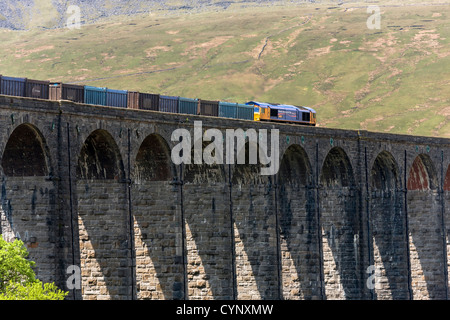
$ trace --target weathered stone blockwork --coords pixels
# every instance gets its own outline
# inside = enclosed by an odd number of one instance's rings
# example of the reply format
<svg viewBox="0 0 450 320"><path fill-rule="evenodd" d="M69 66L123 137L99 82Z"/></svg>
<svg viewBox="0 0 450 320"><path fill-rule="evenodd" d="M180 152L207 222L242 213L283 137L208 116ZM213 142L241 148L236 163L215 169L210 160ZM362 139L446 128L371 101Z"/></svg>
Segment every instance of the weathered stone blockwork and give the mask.
<svg viewBox="0 0 450 320"><path fill-rule="evenodd" d="M134 184L131 188L134 241L134 264L136 299L175 299L183 297L183 261L180 242L181 234L179 208L177 202L178 190L167 182L153 181L144 181Z"/></svg>
<svg viewBox="0 0 450 320"><path fill-rule="evenodd" d="M450 140L299 126L83 105L65 101L55 102L24 98L0 96L1 216L0 231L6 239L22 238L28 248L32 260L36 261L38 277L68 290L69 266L80 267L82 288L70 290L69 299L448 299L448 276L450 257ZM272 176L261 176L260 164L176 165L171 161L171 150L178 142L170 141L174 129L183 128L194 134L194 121L202 121L203 131L214 127L225 135L226 129L279 130L279 172ZM203 141L203 149L210 143Z"/></svg>

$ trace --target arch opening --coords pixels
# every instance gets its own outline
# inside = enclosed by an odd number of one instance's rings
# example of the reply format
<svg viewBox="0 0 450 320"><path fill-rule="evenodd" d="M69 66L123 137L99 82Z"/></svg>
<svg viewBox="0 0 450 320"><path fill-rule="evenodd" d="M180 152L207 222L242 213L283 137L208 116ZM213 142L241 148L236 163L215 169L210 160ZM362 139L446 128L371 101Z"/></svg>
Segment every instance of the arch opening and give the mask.
<svg viewBox="0 0 450 320"><path fill-rule="evenodd" d="M388 151L384 151L379 154L375 160L371 170L371 187L376 190L381 190L385 191L394 190L398 187L399 181L398 177L399 175L399 170L396 162L392 155Z"/></svg>
<svg viewBox="0 0 450 320"><path fill-rule="evenodd" d="M85 140L78 159L77 174L77 179L98 180L119 180L124 178L124 171L122 159L117 145L112 136L105 130L98 129L90 134L90 136Z"/></svg>
<svg viewBox="0 0 450 320"><path fill-rule="evenodd" d="M374 280L379 284L373 288L377 299L408 299L408 285L406 277L399 278L398 274L407 274L408 270L407 242L407 238L405 226L405 215L403 210L404 194L400 187L399 168L393 156L388 151L382 151L377 156L371 169L370 182L370 228L372 243L372 251L373 264L376 270L383 270L383 272L377 272L376 276L381 277Z"/></svg>
<svg viewBox="0 0 450 320"><path fill-rule="evenodd" d="M3 171L6 176L47 176L49 173L48 164L48 158L46 150L46 145L43 137L38 130L34 126L27 124L21 124L12 133L9 138L4 151L2 159L2 165Z"/></svg>
<svg viewBox="0 0 450 320"><path fill-rule="evenodd" d="M129 244L129 220L127 208L127 184L121 183L125 177L122 160L118 146L110 133L102 129L96 129L86 139L80 150L77 166L76 196L78 221L80 263L82 270L82 287L90 287L82 293L83 299L91 299L96 296L102 299L128 299L132 295L130 288L131 270L129 266L129 250L125 250Z"/></svg>
<svg viewBox="0 0 450 320"><path fill-rule="evenodd" d="M203 160L204 153L210 142L206 141L202 141L202 150L197 151L192 147L191 154L191 163L184 166L183 178L183 182L193 184L216 183L225 183L226 175L224 169L224 165L214 163L210 164L204 163L204 161L200 164L194 163L194 158L195 152L201 152ZM213 150L210 156L215 157L215 150Z"/></svg>
<svg viewBox="0 0 450 320"><path fill-rule="evenodd" d="M338 186L343 187L347 187L354 186L354 176L352 167L349 159L344 150L338 147L334 147L328 154L323 165L322 170L320 181L324 186L331 187Z"/></svg>
<svg viewBox="0 0 450 320"><path fill-rule="evenodd" d="M309 162L308 157L304 149L297 145L293 145L288 148L285 152L282 158L280 166L279 175L279 181L285 184L294 185L302 185L300 186L310 185L312 182L312 174L311 167Z"/></svg>
<svg viewBox="0 0 450 320"><path fill-rule="evenodd" d="M439 194L436 192L438 188L438 181L436 169L429 155L425 154L419 154L414 160L410 168L407 184L407 204L409 239L409 245L411 272L411 279L422 278L422 283L412 282L412 291L413 299L443 299L446 295L445 273L448 271L443 268L436 268L436 265L444 266L444 262L447 257L444 251L444 245L441 234L443 234L442 223L442 215L441 208L438 204Z"/></svg>
<svg viewBox="0 0 450 320"><path fill-rule="evenodd" d="M358 200L354 174L349 158L343 149L339 147L334 147L329 152L324 161L320 178L320 182L323 187L320 191L320 218L321 224L323 265L325 292L327 299L361 299L363 281L360 261L361 255L360 218L358 214Z"/></svg>
<svg viewBox="0 0 450 320"><path fill-rule="evenodd" d="M53 282L58 280L58 272L55 268L57 257L51 255L50 252L56 252L58 243L55 239L55 227L58 215L57 206L57 193L55 180L43 178L52 175L50 153L46 141L38 128L29 123L24 123L17 126L9 136L4 149L1 161L2 173L0 217L0 232L6 241L12 241L17 238L23 241L29 252L29 259L36 262L39 267L35 269L36 276L44 282Z"/></svg>
<svg viewBox="0 0 450 320"><path fill-rule="evenodd" d="M224 165L220 163L221 150L216 149L214 141L202 141L201 148L191 148L191 164L184 165L183 176L183 204L186 227L187 264L187 272L192 275L192 280L187 284L191 299L225 299L232 296L232 275L229 271L232 259L230 220L229 208L225 205L229 200L229 188L226 182L228 181ZM194 163L201 158L202 162L198 164ZM202 268L199 268L199 261L201 261ZM201 219L198 218L201 211ZM205 225L209 226L206 231Z"/></svg>
<svg viewBox="0 0 450 320"><path fill-rule="evenodd" d="M255 185L267 183L271 179L267 176L261 175L261 169L264 165L258 160L258 155L264 157L264 151L260 150L260 146L258 144L251 142L246 142L243 148L237 151L237 160L244 152L243 160L245 159L244 163L240 163L236 160L234 165L234 169L232 177L232 185L240 185L244 184Z"/></svg>
<svg viewBox="0 0 450 320"><path fill-rule="evenodd" d="M321 298L320 289L320 266L319 243L317 238L316 207L315 190L310 187L313 183L313 175L307 152L300 146L295 144L288 147L284 153L280 165L280 169L277 176L277 207L279 214L280 244L282 295L284 299L317 299Z"/></svg>
<svg viewBox="0 0 450 320"><path fill-rule="evenodd" d="M175 175L171 166L169 147L164 139L160 136L156 134L151 134L145 138L141 145L137 154L134 173L136 181L170 181Z"/></svg>
<svg viewBox="0 0 450 320"><path fill-rule="evenodd" d="M179 200L171 182L176 176L175 166L171 163L170 147L162 136L156 133L152 133L145 137L140 146L136 156L133 174L135 183L131 187L133 210L134 244L134 254L135 294L138 299L183 299L183 271L176 242L177 235L172 231L179 227L177 217L177 204Z"/></svg>
<svg viewBox="0 0 450 320"><path fill-rule="evenodd" d="M428 190L432 190L436 189L438 185L436 172L433 164L431 160L428 155L423 154L419 154L415 159L410 169L408 178L407 187L408 190L419 190L423 191Z"/></svg>
<svg viewBox="0 0 450 320"><path fill-rule="evenodd" d="M237 281L237 298L253 296L251 297L257 299L275 299L279 297L279 290L275 281L271 282L265 281L269 277L277 277L277 269L272 267L278 264L277 247L267 245L267 238L277 239L275 217L274 190L272 182L274 177L260 174L265 160L260 157L266 153L254 139L250 139L242 146L235 146L235 157L231 181L231 193L232 211L234 223L236 262L236 278L251 274L246 285ZM257 288L253 292L249 292L249 287Z"/></svg>

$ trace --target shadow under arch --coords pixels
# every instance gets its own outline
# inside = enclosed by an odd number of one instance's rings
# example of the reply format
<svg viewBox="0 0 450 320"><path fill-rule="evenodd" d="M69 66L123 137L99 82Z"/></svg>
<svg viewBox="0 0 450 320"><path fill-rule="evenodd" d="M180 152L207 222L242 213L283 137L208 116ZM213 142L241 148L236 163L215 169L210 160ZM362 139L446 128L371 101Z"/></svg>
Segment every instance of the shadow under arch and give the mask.
<svg viewBox="0 0 450 320"><path fill-rule="evenodd" d="M320 218L322 231L323 263L325 294L327 299L360 299L363 283L361 274L360 253L360 218L358 214L358 200L354 174L349 158L343 149L339 147L333 147L328 153L323 163L319 180L322 187L320 191Z"/></svg>
<svg viewBox="0 0 450 320"><path fill-rule="evenodd" d="M2 170L1 203L1 232L5 240L11 241L17 238L23 241L29 253L29 258L36 263L34 270L38 279L47 282L56 282L59 287L62 275L58 273L58 255L55 240L59 236L57 226L58 214L56 209L57 201L55 180L46 178L53 175L49 148L45 139L40 130L32 124L24 123L17 126L9 136L3 151L1 162Z"/></svg>
<svg viewBox="0 0 450 320"><path fill-rule="evenodd" d="M320 266L319 245L317 237L316 204L315 192L313 187L313 175L308 155L300 145L291 145L283 154L277 179L277 198L280 226L280 244L282 260L281 274L283 287L283 297L287 299L315 299L320 298Z"/></svg>
<svg viewBox="0 0 450 320"><path fill-rule="evenodd" d="M204 184L208 183L217 184L215 183L221 184L226 182L226 174L225 169L223 164L216 164L218 163L211 164L205 163L203 157L206 147L208 147L210 143L207 141L202 141L202 149L196 152L201 152L203 162L199 164L194 163L195 148L192 148L191 153L191 164L184 164L182 176L183 183L190 184ZM214 155L215 150L214 149L212 154Z"/></svg>
<svg viewBox="0 0 450 320"><path fill-rule="evenodd" d="M407 185L407 190L419 190L423 191L430 190L436 190L438 187L438 178L436 170L434 165L431 159L428 155L424 154L419 154L414 160L414 161L410 168L408 176Z"/></svg>
<svg viewBox="0 0 450 320"><path fill-rule="evenodd" d="M128 209L127 189L122 158L117 144L109 132L103 129L97 129L88 136L81 147L76 168L76 189L80 255L80 261L82 272L82 298L87 299L127 299L131 298L130 267L130 240Z"/></svg>
<svg viewBox="0 0 450 320"><path fill-rule="evenodd" d="M441 209L439 201L438 188L438 176L434 165L430 157L426 154L419 154L414 160L409 170L407 184L407 193L409 236L410 257L413 299L446 299L446 294L445 271L443 267L435 267L445 265L444 246L441 233L442 223Z"/></svg>
<svg viewBox="0 0 450 320"><path fill-rule="evenodd" d="M212 142L203 141L201 150L191 149L191 164L183 164L183 207L186 226L186 246L187 270L189 277L188 285L189 299L233 299L233 271L231 239L229 197L229 187L225 165L216 163L209 164L205 162L205 157L210 156L214 158L216 152L222 152L208 147ZM194 152L201 152L203 162L199 164L194 163Z"/></svg>
<svg viewBox="0 0 450 320"><path fill-rule="evenodd" d="M136 156L134 172L134 178L135 182L146 181L168 181L176 177L176 169L171 160L171 153L169 146L165 140L160 134L152 133L144 139L140 146Z"/></svg>
<svg viewBox="0 0 450 320"><path fill-rule="evenodd" d="M19 125L19 126L14 129L9 138L2 156L2 163L3 173L7 176L18 176L47 176L51 173L50 154L47 145L43 136L37 128L29 123Z"/></svg>
<svg viewBox="0 0 450 320"><path fill-rule="evenodd" d="M261 175L261 169L263 165L260 160L265 153L256 142L250 140L238 151L238 155L245 151L245 164L234 163L231 181L231 193L232 211L235 229L235 241L237 292L237 299L280 299L278 269L278 248L275 244L277 240L275 200L275 191L272 176ZM239 279L247 279L244 283Z"/></svg>
<svg viewBox="0 0 450 320"><path fill-rule="evenodd" d="M236 151L236 156L233 173L232 172L231 183L234 185L240 185L245 184L254 185L271 183L272 179L269 177L261 174L261 168L265 166L260 161L262 156L263 161L267 160L266 159L264 151L265 150L261 150L259 144L255 142L247 141L241 149L237 150ZM239 157L242 157L244 163L239 163ZM236 149L239 147L236 145ZM241 154L244 153L244 156Z"/></svg>
<svg viewBox="0 0 450 320"><path fill-rule="evenodd" d="M152 133L145 138L140 145L136 155L132 178L131 199L134 222L134 250L136 289L136 297L140 300L183 299L183 259L177 249L179 238L179 221L177 205L178 201L178 193L172 182L176 176L176 169L171 161L169 146L164 138L158 134Z"/></svg>
<svg viewBox="0 0 450 320"><path fill-rule="evenodd" d="M381 277L381 270L383 270L383 277L388 282L376 277L374 289L377 299L409 299L408 282L408 262L407 247L408 243L405 224L406 220L405 213L403 209L404 199L404 194L402 190L401 181L398 165L391 153L383 151L377 155L370 172L370 225L372 241L374 265L377 277Z"/></svg>
<svg viewBox="0 0 450 320"><path fill-rule="evenodd" d="M117 180L124 179L124 168L122 158L118 147L114 139L108 131L101 129L97 129L90 134L85 141L82 147L78 158L77 173L77 179L82 180Z"/></svg>

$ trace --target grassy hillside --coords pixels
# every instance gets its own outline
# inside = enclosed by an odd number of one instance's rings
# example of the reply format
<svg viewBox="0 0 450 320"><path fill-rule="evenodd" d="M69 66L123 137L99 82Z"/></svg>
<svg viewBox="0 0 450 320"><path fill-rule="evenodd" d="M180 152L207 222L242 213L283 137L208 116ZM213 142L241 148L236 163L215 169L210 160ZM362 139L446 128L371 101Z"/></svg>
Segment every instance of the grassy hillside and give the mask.
<svg viewBox="0 0 450 320"><path fill-rule="evenodd" d="M317 110L320 126L422 135L450 137L450 5L427 2L420 4L411 1L400 7L387 2L379 3L381 10L381 29L367 29L367 3L282 5L249 7L236 3L223 10L211 12L173 12L161 11L131 18L119 16L104 22L82 26L80 30L59 29L49 30L33 29L25 31L0 30L0 74L58 81L80 83L97 86L200 98L241 102L256 100L311 106Z"/></svg>

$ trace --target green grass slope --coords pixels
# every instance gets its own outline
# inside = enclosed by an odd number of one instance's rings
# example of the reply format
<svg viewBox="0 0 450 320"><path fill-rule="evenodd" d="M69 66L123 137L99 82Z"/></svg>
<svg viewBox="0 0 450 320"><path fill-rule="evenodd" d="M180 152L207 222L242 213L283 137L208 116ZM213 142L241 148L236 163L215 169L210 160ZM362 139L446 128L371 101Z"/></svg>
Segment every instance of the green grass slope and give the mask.
<svg viewBox="0 0 450 320"><path fill-rule="evenodd" d="M402 7L387 3L381 4L381 29L370 30L365 23L369 17L366 3L352 3L332 6L315 4L247 7L237 4L216 12L184 13L157 13L133 17L116 17L105 22L82 26L78 31L69 29L14 31L0 29L0 74L56 81L71 82L118 89L135 90L188 97L239 102L254 100L311 106L317 109L319 126L432 136L450 137L450 5L426 2L418 4L411 1Z"/></svg>

